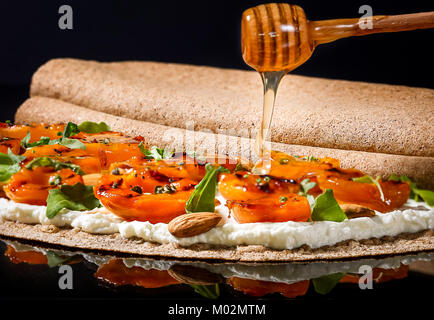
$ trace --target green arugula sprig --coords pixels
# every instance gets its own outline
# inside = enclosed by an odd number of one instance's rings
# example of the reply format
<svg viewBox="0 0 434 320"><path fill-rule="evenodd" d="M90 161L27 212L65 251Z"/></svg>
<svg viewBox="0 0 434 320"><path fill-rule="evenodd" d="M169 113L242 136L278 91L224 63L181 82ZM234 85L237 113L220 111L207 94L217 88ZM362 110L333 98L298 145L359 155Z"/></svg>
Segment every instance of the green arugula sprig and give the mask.
<svg viewBox="0 0 434 320"><path fill-rule="evenodd" d="M21 141L21 146L25 148L31 148L37 146L44 145L48 145L50 141L50 138L48 137L41 137L40 140L32 143L29 142L31 138L30 131L28 131L26 135Z"/></svg>
<svg viewBox="0 0 434 320"><path fill-rule="evenodd" d="M69 138L81 132L90 133L98 133L112 130L104 121L99 123L88 121L86 121L78 125L69 121L61 134L61 138L52 140L48 137L41 137L39 141L36 141L32 143L29 142L31 138L30 131L27 132L26 136L22 139L21 144L24 148L30 148L43 145L52 145L56 144L60 145L65 146L71 149L86 149L85 145L80 141L76 139Z"/></svg>
<svg viewBox="0 0 434 320"><path fill-rule="evenodd" d="M312 195L308 194L308 191L315 187L317 183L313 182L312 182L308 179L304 179L300 184L300 190L299 194L305 196L310 204L311 210L314 208L315 202L315 197Z"/></svg>
<svg viewBox="0 0 434 320"><path fill-rule="evenodd" d="M206 298L211 299L217 299L220 295L220 289L219 284L214 284L216 285L190 285L193 289L194 287L194 291L199 294Z"/></svg>
<svg viewBox="0 0 434 320"><path fill-rule="evenodd" d="M315 292L324 295L330 292L338 283L345 275L345 273L336 273L334 274L326 275L319 278L313 279L312 280Z"/></svg>
<svg viewBox="0 0 434 320"><path fill-rule="evenodd" d="M63 133L61 138L53 140L50 140L49 145L58 144L64 146L65 146L71 149L86 149L86 146L80 141L76 139L71 139L70 137L80 132L77 125L71 122L68 122L64 129Z"/></svg>
<svg viewBox="0 0 434 320"><path fill-rule="evenodd" d="M77 130L78 128L79 132L92 133L99 133L104 132L111 131L111 127L104 122L102 122L98 123L89 121L86 121L77 126Z"/></svg>
<svg viewBox="0 0 434 320"><path fill-rule="evenodd" d="M14 174L20 170L20 163L27 157L23 156L16 155L9 149L8 148L8 153L0 153L0 182L6 183L11 177Z"/></svg>
<svg viewBox="0 0 434 320"><path fill-rule="evenodd" d="M67 147L71 149L86 149L85 145L80 140L68 138L80 132L78 129L76 124L69 122L65 127L61 138L52 140L47 137L41 137L39 141L36 141L32 143L29 142L31 138L30 131L27 132L26 136L22 139L21 144L24 148L29 148L44 145L52 145L56 144L61 145Z"/></svg>
<svg viewBox="0 0 434 320"><path fill-rule="evenodd" d="M326 189L322 194L315 198L313 195L308 194L308 191L315 187L316 187L316 183L311 181L308 179L304 179L300 184L300 190L299 194L306 197L310 205L312 213L311 218L312 221L332 221L339 222L343 221L348 218L343 211L334 197L332 189Z"/></svg>
<svg viewBox="0 0 434 320"><path fill-rule="evenodd" d="M80 259L81 261L81 256L79 255L67 256L59 255L56 253L52 251L47 251L46 255L47 261L47 265L51 268L60 266L69 262L76 259Z"/></svg>
<svg viewBox="0 0 434 320"><path fill-rule="evenodd" d="M382 177L378 176L374 179L372 176L366 175L365 176L354 178L352 178L353 181L361 183L375 184L380 193L381 200L384 202L385 200L384 194L380 184L380 180L381 178Z"/></svg>
<svg viewBox="0 0 434 320"><path fill-rule="evenodd" d="M202 180L196 185L195 189L188 200L187 200L185 209L187 213L200 212L214 212L215 208L215 198L217 186L217 177L220 172L229 172L229 170L221 166L217 167L213 166L209 163L205 164L206 173Z"/></svg>
<svg viewBox="0 0 434 320"><path fill-rule="evenodd" d="M46 216L50 219L54 218L58 214L64 209L80 211L92 210L93 209L101 206L100 201L94 196L93 187L91 186L86 186L80 183L76 183L75 185L63 185L58 189L51 189L48 196L47 201Z"/></svg>
<svg viewBox="0 0 434 320"><path fill-rule="evenodd" d="M391 181L408 182L410 187L411 192L410 194L410 198L416 201L420 201L419 197L420 198L430 206L434 206L434 192L429 190L419 189L416 184L417 183L412 182L407 176L398 176L394 174L390 176L388 180Z"/></svg>
<svg viewBox="0 0 434 320"><path fill-rule="evenodd" d="M173 154L173 152L160 148L156 146L152 146L151 149L146 149L142 141L138 146L140 150L147 160L148 159L153 159L159 161L171 158Z"/></svg>
<svg viewBox="0 0 434 320"><path fill-rule="evenodd" d="M330 221L341 222L347 219L346 215L341 208L335 198L332 189L327 189L315 199L315 203L312 212L311 219L314 221Z"/></svg>

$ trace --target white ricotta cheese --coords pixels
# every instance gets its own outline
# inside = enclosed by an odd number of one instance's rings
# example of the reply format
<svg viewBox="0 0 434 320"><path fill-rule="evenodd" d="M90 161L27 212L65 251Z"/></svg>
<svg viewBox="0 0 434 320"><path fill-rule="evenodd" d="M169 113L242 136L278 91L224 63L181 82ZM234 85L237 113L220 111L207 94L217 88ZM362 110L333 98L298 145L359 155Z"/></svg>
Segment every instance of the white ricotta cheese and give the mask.
<svg viewBox="0 0 434 320"><path fill-rule="evenodd" d="M229 219L223 226L215 228L203 234L187 238L176 238L167 230L167 224L162 223L152 224L148 222L135 221L129 222L124 221L104 208L100 208L89 211L70 211L66 210L52 219L48 219L45 215L45 206L40 206L17 203L1 197L0 202L0 218L8 220L31 224L51 224L61 227L68 226L81 229L86 232L100 234L110 234L119 232L124 238L137 237L151 242L164 243L177 243L184 246L200 243L231 246L244 245L262 245L275 249L291 249L306 245L315 248L338 243L349 239L358 240L388 236L395 236L402 233L411 233L434 228L434 209L425 204L410 201L399 210L383 214L379 213L373 218L363 217L340 222L323 221L313 222L296 222L239 224ZM222 205L220 210L224 210Z"/></svg>

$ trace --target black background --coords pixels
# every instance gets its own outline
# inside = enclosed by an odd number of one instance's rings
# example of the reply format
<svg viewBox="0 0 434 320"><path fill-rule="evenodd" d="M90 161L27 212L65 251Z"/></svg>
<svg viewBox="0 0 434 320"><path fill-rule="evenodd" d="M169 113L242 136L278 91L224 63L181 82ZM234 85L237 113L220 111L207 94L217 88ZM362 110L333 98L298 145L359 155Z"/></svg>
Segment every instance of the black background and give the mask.
<svg viewBox="0 0 434 320"><path fill-rule="evenodd" d="M68 57L106 61L135 60L148 60L185 63L243 69L250 69L242 60L240 46L240 18L244 9L267 1L67 1L17 1L0 1L0 100L3 120L12 119L15 109L27 98L31 76L39 66L51 58ZM313 76L387 83L433 88L432 74L433 70L431 45L433 38L433 30L421 30L408 32L343 39L336 42L319 46L310 59L293 73ZM358 12L359 6L367 4L372 6L374 15L397 14L434 10L434 3L430 1L333 1L311 1L295 0L291 2L300 5L310 20L357 17L362 16ZM64 4L72 5L74 30L60 30L58 26L59 7Z"/></svg>

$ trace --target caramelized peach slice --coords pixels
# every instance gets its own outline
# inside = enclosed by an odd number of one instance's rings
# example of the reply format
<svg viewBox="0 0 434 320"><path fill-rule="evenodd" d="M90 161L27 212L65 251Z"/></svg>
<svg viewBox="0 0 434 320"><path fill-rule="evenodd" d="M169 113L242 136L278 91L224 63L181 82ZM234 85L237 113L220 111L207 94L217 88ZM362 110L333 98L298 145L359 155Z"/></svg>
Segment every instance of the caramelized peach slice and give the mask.
<svg viewBox="0 0 434 320"><path fill-rule="evenodd" d="M239 223L270 222L299 221L297 222L307 221L311 215L311 209L306 197L300 196L293 194L287 194L284 196L270 196L259 199L244 201L238 201L228 200L227 205L235 219Z"/></svg>
<svg viewBox="0 0 434 320"><path fill-rule="evenodd" d="M70 169L63 169L56 171L51 167L37 167L31 170L23 168L12 176L8 183L3 188L8 198L16 202L37 205L46 205L46 201L50 189L57 188L62 184L73 185L77 183L83 183L82 177Z"/></svg>

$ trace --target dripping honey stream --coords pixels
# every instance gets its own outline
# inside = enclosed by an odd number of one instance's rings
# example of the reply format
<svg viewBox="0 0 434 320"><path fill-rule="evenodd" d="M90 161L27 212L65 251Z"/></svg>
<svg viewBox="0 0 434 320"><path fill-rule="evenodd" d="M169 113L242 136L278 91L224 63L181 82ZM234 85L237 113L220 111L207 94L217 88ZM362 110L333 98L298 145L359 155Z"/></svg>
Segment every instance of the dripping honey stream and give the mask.
<svg viewBox="0 0 434 320"><path fill-rule="evenodd" d="M409 14L385 16L371 16L369 21L358 18L350 19L340 19L316 21L309 21L301 7L282 3L270 3L248 9L242 14L241 33L242 56L246 63L260 73L264 87L263 112L262 120L255 142L255 151L259 157L263 159L269 157L269 149L266 145L270 139L270 132L276 95L279 84L284 75L298 67L309 59L317 45L334 41L342 38L379 33L404 31L430 28L434 28L434 12L426 12Z"/></svg>

